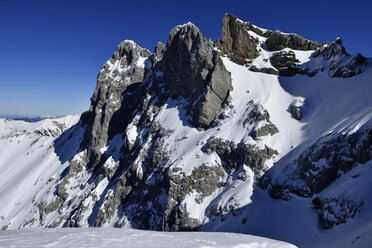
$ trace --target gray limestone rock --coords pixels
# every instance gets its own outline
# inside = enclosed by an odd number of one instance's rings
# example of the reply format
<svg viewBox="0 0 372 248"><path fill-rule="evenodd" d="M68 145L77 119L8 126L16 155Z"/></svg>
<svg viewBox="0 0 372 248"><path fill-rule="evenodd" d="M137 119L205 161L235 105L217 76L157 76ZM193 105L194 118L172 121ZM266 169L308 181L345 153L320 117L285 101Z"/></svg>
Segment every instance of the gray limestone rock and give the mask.
<svg viewBox="0 0 372 248"><path fill-rule="evenodd" d="M194 200L198 203L201 203L205 197L209 196L219 188L223 186L225 182L222 182L225 172L221 165L209 166L203 164L195 168L189 176L185 176L183 172L179 173L176 171L170 171L168 174L170 181L168 192L169 199L166 212L167 226L166 230L197 230L202 225L198 221L189 217L184 205L178 205L186 196L195 191L200 195ZM177 223L175 225L171 223Z"/></svg>
<svg viewBox="0 0 372 248"><path fill-rule="evenodd" d="M307 151L303 153L295 160L293 165L289 165L290 167L297 166L290 174L285 176L289 179L279 182L270 178L270 174L266 175L266 182L271 185L270 191L270 195L275 198L288 199L290 198L289 194L292 193L304 197L308 197L321 192L343 173L346 173L360 164L363 164L372 159L372 128L368 128L349 135L340 135L332 139L310 147Z"/></svg>
<svg viewBox="0 0 372 248"><path fill-rule="evenodd" d="M166 48L165 44L158 42L154 49L153 55L152 53L150 57L151 58L149 58L151 62L153 67L161 60L163 55Z"/></svg>
<svg viewBox="0 0 372 248"><path fill-rule="evenodd" d="M222 24L222 42L220 42L219 48L223 53L228 54L232 53L234 56L239 57L245 59L252 59L258 57L259 53L259 49L258 45L259 43L258 39L252 36L247 32L250 30L257 32L262 33L262 31L254 26L250 23L245 23L241 21L236 17L230 14L225 14Z"/></svg>
<svg viewBox="0 0 372 248"><path fill-rule="evenodd" d="M163 72L163 78L168 81L169 87L169 95L173 98L177 98L178 96L189 97L193 91L206 86L207 82L207 77L210 71L213 67L213 45L209 43L194 24L189 23L182 26L175 27L170 33L162 61L158 68Z"/></svg>
<svg viewBox="0 0 372 248"><path fill-rule="evenodd" d="M113 218L115 214L119 214L120 219L115 225L119 227L129 222L135 228L162 230L196 230L202 224L197 220L190 217L186 205L180 203L193 191L198 192L197 202L201 202L218 188L224 185L221 181L226 173L221 165L211 166L202 165L196 168L190 176L180 176L176 173L171 173L166 165L169 158L166 140L173 131L162 128L154 119L159 109L169 97L175 98L182 97L187 103L187 110L195 127L207 129L229 98L229 93L232 89L231 78L212 42L208 42L194 24L187 24L175 28L171 31L167 45L158 42L153 54L130 41L126 41L120 44L112 57L101 69L98 76L96 89L92 97L90 110L81 117L85 131L79 154L72 159L69 166L61 175L61 179L56 186L56 200L48 204L40 205L41 218L44 222L46 214L52 212L60 215L59 220L50 225L80 226L87 221L84 216L85 212L93 208L88 220L89 225L102 226ZM103 192L98 195L94 192L105 178L109 181ZM134 141L129 135L131 124L138 132ZM84 197L70 195L73 190L80 190ZM87 181L81 181L81 176L84 172L91 176ZM60 214L69 207L67 216ZM91 205L84 203L88 197Z"/></svg>
<svg viewBox="0 0 372 248"><path fill-rule="evenodd" d="M342 77L346 78L354 76L359 74L362 72L362 68L367 64L366 58L359 53L352 55L348 54L343 46L340 38L338 38L333 42L324 44L315 51L312 55L313 58L321 58L327 60L329 65L330 75L332 77Z"/></svg>
<svg viewBox="0 0 372 248"><path fill-rule="evenodd" d="M148 50L140 47L132 41L124 41L118 45L117 49L110 60L100 69L97 79L97 85L95 90L91 99L91 105L87 117L86 124L86 129L83 143L92 150L94 150L103 146L113 134L109 135L115 128L111 126L112 122L112 118L116 111L120 109L124 103L123 100L128 102L129 98L124 100L123 95L129 86L143 81L145 76L146 64L146 60L151 54Z"/></svg>
<svg viewBox="0 0 372 248"><path fill-rule="evenodd" d="M271 136L279 132L278 128L270 121L270 116L267 110L262 107L264 106L260 105L254 105L253 100L249 105L249 106L247 110L251 109L250 110L246 119L242 123L244 127L247 127L253 125L254 127L250 134L251 137L256 140L263 136L271 135ZM259 127L256 126L261 122L265 123Z"/></svg>
<svg viewBox="0 0 372 248"><path fill-rule="evenodd" d="M296 67L300 61L296 58L295 53L292 51L287 52L283 51L279 52L275 52L270 58L270 61L273 66L279 71L279 76L293 76L300 70Z"/></svg>
<svg viewBox="0 0 372 248"><path fill-rule="evenodd" d="M260 68L259 68L254 65L253 65L249 67L249 70L255 72L260 72L268 74L277 75L278 75L278 71L273 68L268 67Z"/></svg>
<svg viewBox="0 0 372 248"><path fill-rule="evenodd" d="M253 139L257 140L261 137L269 135L273 135L279 132L278 128L270 121L270 116L267 110L262 107L264 106L260 105L254 105L253 109L251 111L248 116L248 118L243 122L244 126L248 125L248 124L252 125L253 124L257 125L260 121L265 123L261 127L257 128L257 126L254 127L250 134Z"/></svg>
<svg viewBox="0 0 372 248"><path fill-rule="evenodd" d="M209 154L215 151L224 163L225 171L229 172L232 170L237 170L244 164L251 168L254 173L257 174L263 169L266 161L278 153L274 150L266 146L263 150L253 145L242 143L236 144L232 141L224 140L220 138L216 138L208 141L208 143L204 146L203 151Z"/></svg>
<svg viewBox="0 0 372 248"><path fill-rule="evenodd" d="M339 176L339 171L346 173L359 164L363 164L372 159L372 129L367 129L367 130L350 135L341 135L334 139L310 148L308 152L303 154L298 158L299 174L301 178L311 190L314 194L320 192ZM318 166L316 162L321 160L325 161L326 166Z"/></svg>
<svg viewBox="0 0 372 248"><path fill-rule="evenodd" d="M340 66L341 65L336 66L336 64L333 64L331 68L331 76L334 77L341 77L346 78L354 76L359 74L362 72L361 67L367 64L366 59L366 58L359 53L358 53L354 55L353 55L344 63Z"/></svg>
<svg viewBox="0 0 372 248"><path fill-rule="evenodd" d="M211 42L208 42L195 25L189 23L182 26L178 26L171 31L162 60L155 69L162 72L162 77L161 82L166 82L169 92L169 96L173 98L181 96L189 100L188 112L192 117L193 126L205 129L209 127L212 122L216 117L226 99L227 99L232 88L231 78L230 74L226 69L217 51L215 51Z"/></svg>
<svg viewBox="0 0 372 248"><path fill-rule="evenodd" d="M300 109L301 108L295 105L296 104L291 104L290 107L290 112L292 116L296 119L300 121L302 120L302 113Z"/></svg>
<svg viewBox="0 0 372 248"><path fill-rule="evenodd" d="M225 14L222 25L222 40L217 40L216 44L220 51L232 61L240 65L245 65L252 71L265 73L282 76L293 76L297 74L307 75L310 77L315 76L319 71L330 70L330 77L351 77L360 74L367 61L365 57L358 53L352 56L347 54L340 38L337 38L335 42L320 45L313 41L308 40L296 34L288 34L278 31L273 31L259 28L248 22L243 22L236 17L230 14ZM299 61L295 56L293 51L288 52L282 51L274 54L270 59L271 64L277 69L268 67L258 68L254 65L250 66L253 60L259 56L261 49L266 49L270 51L277 51L287 48L295 50L303 50L301 51L315 50L311 57L310 62L299 65ZM327 60L330 68L320 68L316 65L320 62L313 58L320 58ZM268 39L262 44L254 34Z"/></svg>
<svg viewBox="0 0 372 248"><path fill-rule="evenodd" d="M314 50L318 48L319 46L317 43L306 39L298 35L294 34L285 34L277 30L277 31L273 32L266 41L266 45L269 50L272 51L276 51L281 50L285 48L290 48L296 50Z"/></svg>
<svg viewBox="0 0 372 248"><path fill-rule="evenodd" d="M251 134L252 138L256 140L258 140L260 136L261 137L269 135L271 135L271 136L279 132L278 128L273 124L271 122L267 124L266 125L259 128L255 128Z"/></svg>

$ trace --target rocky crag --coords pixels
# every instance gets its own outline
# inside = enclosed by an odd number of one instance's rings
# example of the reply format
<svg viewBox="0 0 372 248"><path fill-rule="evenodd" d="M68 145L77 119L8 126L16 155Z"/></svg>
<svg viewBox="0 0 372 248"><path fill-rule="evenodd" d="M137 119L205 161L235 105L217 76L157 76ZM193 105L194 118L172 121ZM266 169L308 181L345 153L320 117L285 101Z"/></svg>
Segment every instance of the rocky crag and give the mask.
<svg viewBox="0 0 372 248"><path fill-rule="evenodd" d="M306 39L296 34L290 34L258 28L249 22L243 22L236 17L230 14L226 14L223 20L222 31L222 41L218 40L217 44L220 50L236 63L243 65L247 65L251 71L273 74L283 76L293 76L296 74L306 74L313 77L318 71L329 70L331 77L350 77L361 73L362 67L366 65L366 58L359 53L352 55L348 54L343 46L340 38L337 38L334 42L321 44ZM301 65L294 52L290 50L311 51L310 61ZM264 67L258 67L253 63L252 65L253 60L263 55L262 50L268 58L263 59L269 60Z"/></svg>
<svg viewBox="0 0 372 248"><path fill-rule="evenodd" d="M333 192L337 192L339 181L372 160L371 112L368 98L351 95L344 102L355 103L355 108L326 110L320 104L332 103L345 107L336 93L327 98L324 86L338 84L337 92L346 92L355 83L364 91L370 87L366 80L370 74L368 59L359 54L351 55L347 53L340 39L330 43L319 44L297 35L259 28L227 13L222 20L222 38L214 42L208 41L194 24L189 23L172 28L166 44L159 42L152 53L129 40L121 42L112 56L99 71L89 111L82 114L78 123L68 129L40 131L37 135L50 135L55 138L52 148L64 169L58 170L34 196L27 217L20 219L2 216L3 229L34 226L53 227L109 226L169 231L184 230L216 230L245 232L255 225L258 234L275 237L272 233L259 230L260 225L252 216L263 216L261 202L286 202L290 207L292 202L308 202L308 207L297 210L304 214L320 216L321 224L320 232L338 225L345 225L360 214L368 203L363 197L355 198L338 193L329 194L330 188L336 187ZM307 232L298 236L305 241ZM288 235L282 238L294 242ZM281 227L278 221L273 227ZM305 82L297 88L298 82ZM318 217L312 217L315 223Z"/></svg>
<svg viewBox="0 0 372 248"><path fill-rule="evenodd" d="M113 189L110 198L96 200L103 201L94 220L90 222L81 218L87 208L80 208L69 216L61 216L57 223L51 223L52 226L60 225L60 219L68 226L83 226L87 224L98 226L103 225L115 217L119 208L123 209L121 220L116 223L117 226L123 226L129 223L138 228L164 230L188 230L200 228L201 223L189 217L184 205L179 205L193 190L201 194L200 201L223 185L222 180L225 175L222 165L217 165L210 168L202 164L193 170L190 176L169 167L169 151L166 146L167 138L175 131L163 127L156 118L162 106L172 99L177 99L183 102L180 108L186 112L185 124L201 130L208 129L223 107L228 105L229 93L232 89L231 77L213 43L207 41L194 24L189 23L182 26L177 26L171 31L166 45L159 43L152 54L146 49L141 48L132 41L125 41L119 45L113 56L101 69L98 76L96 89L92 97L92 102L89 112L83 115L81 125L85 127L84 138L80 148L81 152L72 159L69 170L59 183L55 201L51 204L44 206L43 214L47 215L61 204L72 201L75 206L85 204L86 199L73 199L66 189L71 182L79 180L80 174L88 169L90 172L89 179L94 181L94 187L107 180L106 190ZM117 158L113 158L111 152L101 150L114 139L120 140ZM89 191L84 194L93 194L89 189L82 189ZM108 166L108 162L116 164Z"/></svg>

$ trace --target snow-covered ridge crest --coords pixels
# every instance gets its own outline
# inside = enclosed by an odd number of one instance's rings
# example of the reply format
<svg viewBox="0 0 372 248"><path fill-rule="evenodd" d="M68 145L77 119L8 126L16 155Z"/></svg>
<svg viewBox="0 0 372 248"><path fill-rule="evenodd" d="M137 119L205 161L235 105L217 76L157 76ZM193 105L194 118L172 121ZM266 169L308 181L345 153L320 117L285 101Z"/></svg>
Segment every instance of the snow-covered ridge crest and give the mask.
<svg viewBox="0 0 372 248"><path fill-rule="evenodd" d="M178 25L174 28L184 28L186 26L191 26L195 25L195 24L189 21L190 22L185 23L181 25Z"/></svg>
<svg viewBox="0 0 372 248"><path fill-rule="evenodd" d="M303 74L311 76L323 71L329 72L329 76L334 77L351 77L360 74L365 68L367 61L365 57L358 53L352 56L347 53L342 45L341 39L337 38L335 42L329 43L328 42L320 45L313 41L304 38L296 34L291 34L259 28L249 22L244 22L230 14L225 14L222 27L222 40L217 42L219 49L234 62L242 65L246 65L251 71L272 74L282 76L292 76L298 74ZM331 54L319 57L319 52ZM339 49L329 48L339 46Z"/></svg>
<svg viewBox="0 0 372 248"><path fill-rule="evenodd" d="M57 118L48 118L41 120L33 122L26 121L20 120L15 120L0 118L0 139L3 139L11 137L15 137L18 135L25 134L30 135L35 134L45 136L57 137L69 128L76 124L77 121L80 117L80 115L68 115L68 116Z"/></svg>

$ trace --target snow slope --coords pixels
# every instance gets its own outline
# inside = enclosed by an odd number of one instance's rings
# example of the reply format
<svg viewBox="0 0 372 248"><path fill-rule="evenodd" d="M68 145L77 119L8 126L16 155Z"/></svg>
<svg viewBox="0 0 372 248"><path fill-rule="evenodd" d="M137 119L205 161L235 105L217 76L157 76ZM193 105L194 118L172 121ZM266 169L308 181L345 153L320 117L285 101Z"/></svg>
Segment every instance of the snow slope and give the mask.
<svg viewBox="0 0 372 248"><path fill-rule="evenodd" d="M266 144L278 150L279 154L273 164L271 171L273 177L280 177L290 164L311 145L318 144L322 141L336 137L341 134L351 134L371 127L372 121L372 99L370 95L372 91L372 68L370 67L360 75L350 78L330 78L327 72L323 72L313 77L298 75L291 77L278 77L261 73L250 72L244 67L225 59L225 64L232 74L234 90L233 98L247 102L251 99L261 103L270 113L271 121L281 130L278 134L263 140ZM360 214L343 225L337 226L330 230L324 231L315 211L312 207L312 198L302 198L294 195L290 201L275 200L259 187L255 187L251 194L244 196L250 198L249 203L240 205L238 217L230 215L223 220L218 218L206 224L201 230L212 230L248 233L287 241L302 247L369 247L372 243L372 230L370 224L372 220L371 202L368 193L371 161L359 166L336 180L318 196L328 198L346 199L364 203ZM303 99L304 103L302 107L303 119L299 121L293 118L288 111L290 104L298 98ZM239 202L245 200L234 198ZM229 129L237 130L235 126ZM239 106L245 103L240 101ZM220 201L226 201L228 197ZM248 89L249 93L244 96Z"/></svg>
<svg viewBox="0 0 372 248"><path fill-rule="evenodd" d="M67 229L63 229L29 229L13 230L0 232L0 247L3 248L53 247L57 248L74 247L80 248L87 247L110 247L135 248L139 247L146 248L173 248L177 247L182 248L213 248L290 248L295 246L288 243L250 235L227 233L183 232L173 232L171 233L148 231L106 228L79 228Z"/></svg>
<svg viewBox="0 0 372 248"><path fill-rule="evenodd" d="M21 225L30 213L36 210L34 204L37 193L41 194L53 189L51 184L54 176L62 172L68 165L67 161L62 163L54 148L54 142L56 138L76 124L81 116L77 115L75 116L68 116L57 119L48 119L36 122L29 122L12 120L0 119L0 197L1 201L0 208L0 219L4 226L17 225ZM77 148L69 147L70 151ZM63 152L69 152L68 150Z"/></svg>

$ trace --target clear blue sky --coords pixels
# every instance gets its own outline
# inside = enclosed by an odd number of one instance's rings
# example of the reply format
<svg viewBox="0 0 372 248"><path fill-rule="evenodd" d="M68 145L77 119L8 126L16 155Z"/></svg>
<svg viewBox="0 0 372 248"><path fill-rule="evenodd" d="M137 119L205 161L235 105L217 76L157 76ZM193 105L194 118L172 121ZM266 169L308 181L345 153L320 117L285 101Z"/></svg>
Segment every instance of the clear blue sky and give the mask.
<svg viewBox="0 0 372 248"><path fill-rule="evenodd" d="M318 42L331 41L340 35L349 53L359 52L368 57L372 57L372 0L335 1L276 1L272 0L260 1L218 1L190 1L121 1L107 0L103 1L63 0L0 0L0 114L35 115L51 114L56 115L75 114L88 110L91 96L95 87L98 70L111 56L119 42L126 39L131 39L151 51L158 41L166 42L169 32L174 26L190 21L196 24L205 36L214 40L220 37L222 17L227 11L246 21L250 21L260 27L296 33Z"/></svg>

